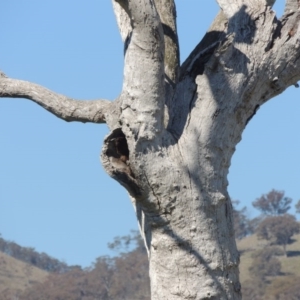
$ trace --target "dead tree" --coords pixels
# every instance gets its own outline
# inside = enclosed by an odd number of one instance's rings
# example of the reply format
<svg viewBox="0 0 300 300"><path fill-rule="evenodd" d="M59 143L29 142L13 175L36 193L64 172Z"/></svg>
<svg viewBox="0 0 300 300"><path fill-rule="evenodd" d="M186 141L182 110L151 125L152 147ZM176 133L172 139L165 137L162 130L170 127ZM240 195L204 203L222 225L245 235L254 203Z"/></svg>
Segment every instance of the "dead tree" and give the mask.
<svg viewBox="0 0 300 300"><path fill-rule="evenodd" d="M235 243L232 216L232 207L227 190L227 176L232 155L245 127L260 106L292 85L296 85L300 77L300 33L298 29L300 19L299 0L287 0L284 14L279 20L271 7L274 1L258 0L217 0L221 9L207 33L185 61L180 65L174 0L112 0L121 35L126 45L123 89L118 98L111 102L106 100L88 101L77 101L58 94L34 83L8 78L2 72L0 78L0 96L5 97L30 99L62 119L68 121L106 123L111 132L105 139L101 156L103 165L107 173L127 189L132 201L149 256L152 299L241 299L241 290L238 273L239 256Z"/></svg>

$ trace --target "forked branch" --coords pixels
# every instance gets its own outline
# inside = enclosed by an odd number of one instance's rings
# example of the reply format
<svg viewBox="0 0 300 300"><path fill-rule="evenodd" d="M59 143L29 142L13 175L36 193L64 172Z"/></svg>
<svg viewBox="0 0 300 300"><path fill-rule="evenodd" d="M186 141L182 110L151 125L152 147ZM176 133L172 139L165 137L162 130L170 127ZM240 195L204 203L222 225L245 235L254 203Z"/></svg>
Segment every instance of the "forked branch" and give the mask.
<svg viewBox="0 0 300 300"><path fill-rule="evenodd" d="M165 73L167 77L172 83L176 83L178 79L180 62L179 59L179 45L177 32L176 15L176 8L174 0L155 0L155 4L162 23L164 33L165 53L165 57L164 61L165 67Z"/></svg>
<svg viewBox="0 0 300 300"><path fill-rule="evenodd" d="M162 24L164 34L165 54L165 58L164 62L165 68L165 73L169 81L170 79L172 83L176 83L178 78L179 58L179 48L177 31L176 18L176 9L174 0L155 0L154 2ZM121 1L112 0L113 6L117 21L119 29L123 42L125 42L125 49L127 48L127 44L129 40L132 29L130 18L128 14L128 10L126 13L126 1Z"/></svg>
<svg viewBox="0 0 300 300"><path fill-rule="evenodd" d="M272 6L275 2L276 0L225 0L217 0L218 3L220 7L228 18L232 17L236 14L244 7L251 10L259 10L264 6Z"/></svg>
<svg viewBox="0 0 300 300"><path fill-rule="evenodd" d="M106 114L110 112L111 102L106 100L81 101L72 99L60 94L58 94L42 86L30 82L8 78L2 73L0 73L0 97L13 98L25 98L33 101L61 119L69 122L71 121L99 123L106 123Z"/></svg>
<svg viewBox="0 0 300 300"><path fill-rule="evenodd" d="M289 14L298 10L300 6L300 4L299 0L286 0L286 2L284 14Z"/></svg>
<svg viewBox="0 0 300 300"><path fill-rule="evenodd" d="M235 14L239 11L243 4L244 4L242 0L217 0L218 3L220 7L224 13L227 17L228 18L232 17Z"/></svg>
<svg viewBox="0 0 300 300"><path fill-rule="evenodd" d="M125 57L124 76L122 93L120 97L121 101L121 120L122 124L127 124L127 127L139 137L146 140L154 138L163 128L163 119L165 96L164 90L165 86L164 81L164 41L162 25L153 0L146 0L142 1L132 0L115 0L120 4L118 9L123 9L129 16L132 29L128 42L128 46Z"/></svg>

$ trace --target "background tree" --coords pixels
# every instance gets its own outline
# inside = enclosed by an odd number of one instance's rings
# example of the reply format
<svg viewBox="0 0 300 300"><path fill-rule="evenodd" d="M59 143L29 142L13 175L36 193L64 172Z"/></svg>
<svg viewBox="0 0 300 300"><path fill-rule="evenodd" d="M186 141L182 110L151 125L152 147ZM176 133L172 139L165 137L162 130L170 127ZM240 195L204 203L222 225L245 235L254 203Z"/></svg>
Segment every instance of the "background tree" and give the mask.
<svg viewBox="0 0 300 300"><path fill-rule="evenodd" d="M262 214L267 215L272 215L274 216L284 214L290 209L290 203L292 202L292 198L284 197L284 191L278 191L273 189L273 190L257 199L252 203L254 207L261 211Z"/></svg>
<svg viewBox="0 0 300 300"><path fill-rule="evenodd" d="M232 201L233 205L233 214L234 226L235 238L237 239L241 239L246 236L252 233L253 233L251 222L247 217L246 212L247 208L245 207L244 207L240 210L236 209L237 205L238 207L239 201L235 200L237 201Z"/></svg>
<svg viewBox="0 0 300 300"><path fill-rule="evenodd" d="M296 213L300 213L300 201L299 199L295 206L296 210Z"/></svg>
<svg viewBox="0 0 300 300"><path fill-rule="evenodd" d="M245 282L244 283L242 289L243 296L243 300L258 300L265 299L262 297L264 297L266 286L264 282L258 278L254 279L248 280Z"/></svg>
<svg viewBox="0 0 300 300"><path fill-rule="evenodd" d="M276 247L267 247L265 248L257 251L252 255L253 259L253 262L249 270L250 270L252 276L257 279L265 281L267 276L276 276L280 274L281 270L281 264L279 260L275 257L278 256L283 255L283 251L280 248Z"/></svg>
<svg viewBox="0 0 300 300"><path fill-rule="evenodd" d="M52 300L56 299L63 300L63 299L70 300L81 299L90 300L95 298L83 298L87 283L85 279L85 272L79 268L75 268L67 273L61 274L50 274L46 281L42 283L38 283L34 284L31 288L27 289L17 297L17 299L24 300L28 299L35 300L47 299ZM104 298L97 298L100 299L106 299Z"/></svg>
<svg viewBox="0 0 300 300"><path fill-rule="evenodd" d="M125 251L114 257L99 257L90 268L83 269L77 266L69 267L67 272L61 273L54 273L50 274L45 282L39 283L35 283L29 288L22 292L12 294L7 292L7 300L14 296L21 300L33 300L37 299L58 300L92 300L96 299L107 300L113 300L117 299L130 300L134 299L141 300L150 300L150 294L149 266L145 247L141 243L141 239L135 231L128 235L121 237L116 237L110 245ZM128 240L132 247L131 251L127 251Z"/></svg>
<svg viewBox="0 0 300 300"><path fill-rule="evenodd" d="M243 300L258 300L265 299L266 295L266 289L268 282L268 278L271 276L278 276L281 272L281 263L276 257L283 254L283 252L280 248L272 246L274 247L267 247L263 249L255 251L252 255L253 260L251 265L249 269L251 278L246 281L243 285L242 289L243 295Z"/></svg>
<svg viewBox="0 0 300 300"><path fill-rule="evenodd" d="M118 253L125 253L132 249L136 249L142 252L145 252L146 250L144 246L144 243L141 237L139 232L135 230L131 230L130 234L123 236L118 236L114 238L113 242L108 243L108 247L112 250L116 251Z"/></svg>
<svg viewBox="0 0 300 300"><path fill-rule="evenodd" d="M291 215L286 214L279 216L268 217L262 221L259 225L257 229L257 233L258 237L268 240L272 243L283 246L284 252L286 256L286 245L291 243L291 238L294 234L299 233L300 229L300 224L296 221L295 217Z"/></svg>
<svg viewBox="0 0 300 300"><path fill-rule="evenodd" d="M26 262L46 271L62 273L66 272L69 268L66 263L63 262L50 256L45 253L41 253L37 252L34 248L28 247L22 247L14 242L5 240L0 236L0 251L22 261Z"/></svg>
<svg viewBox="0 0 300 300"><path fill-rule="evenodd" d="M114 0L113 4L122 37L126 45L123 88L119 97L112 102L103 99L94 101L77 101L51 91L36 84L7 77L4 73L0 73L0 97L27 98L64 120L107 124L110 131L104 142L101 158L105 171L127 189L133 203L149 257L152 299L241 299L238 272L239 254L236 248L233 229L232 206L227 190L227 176L232 156L245 128L260 106L300 80L300 66L298 41L300 33L297 29L300 20L297 0L287 0L284 14L279 20L270 7L274 1L258 0L217 0L221 10L203 39L180 66L175 4L173 0Z"/></svg>
<svg viewBox="0 0 300 300"><path fill-rule="evenodd" d="M296 300L300 299L300 291L299 287L300 277L296 277L291 281L290 279L288 287L282 288L281 287L280 291L272 300L274 299L279 300L285 300L287 299L292 300Z"/></svg>

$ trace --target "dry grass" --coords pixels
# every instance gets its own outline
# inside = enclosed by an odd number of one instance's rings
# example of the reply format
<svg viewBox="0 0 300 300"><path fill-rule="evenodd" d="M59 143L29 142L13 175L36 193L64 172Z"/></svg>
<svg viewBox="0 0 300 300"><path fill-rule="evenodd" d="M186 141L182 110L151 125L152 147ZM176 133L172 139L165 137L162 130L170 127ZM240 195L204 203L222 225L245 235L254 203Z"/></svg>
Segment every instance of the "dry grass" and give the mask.
<svg viewBox="0 0 300 300"><path fill-rule="evenodd" d="M249 236L237 241L237 245L238 249L241 253L240 262L240 277L241 283L242 283L251 278L249 270L250 266L251 268L252 260L252 256L253 252L259 249L261 249L267 245L267 242L258 239L256 235L255 234L250 236Z"/></svg>
<svg viewBox="0 0 300 300"><path fill-rule="evenodd" d="M252 263L252 258L251 256L252 252L246 252L241 256L240 269L240 279L241 283L245 282L246 280L250 279L250 274L249 269Z"/></svg>
<svg viewBox="0 0 300 300"><path fill-rule="evenodd" d="M287 250L290 251L300 251L300 234L296 234L298 235L294 235L292 238L294 241L295 239L295 242L289 245L288 244Z"/></svg>
<svg viewBox="0 0 300 300"><path fill-rule="evenodd" d="M249 236L237 241L237 244L239 251L248 251L261 249L267 245L268 245L268 242L264 240L258 239L256 234L252 234L254 235Z"/></svg>
<svg viewBox="0 0 300 300"><path fill-rule="evenodd" d="M288 291L291 286L300 284L299 283L299 277L291 276L278 276L272 280L271 284L268 285L264 294L269 296L265 299L277 299L273 296L280 293L286 293L286 291ZM285 298L288 300L289 300L289 298Z"/></svg>
<svg viewBox="0 0 300 300"><path fill-rule="evenodd" d="M0 253L0 295L6 291L10 290L15 291L20 291L24 290L35 282L40 282L44 281L48 274L47 272L32 266L21 261L11 257L1 252Z"/></svg>
<svg viewBox="0 0 300 300"><path fill-rule="evenodd" d="M295 242L287 246L288 257L282 256L278 257L281 263L282 267L282 275L277 277L269 278L271 282L267 287L265 295L272 296L279 292L289 288L293 282L297 282L300 287L299 277L300 279L300 234L298 234L293 236L293 240L295 240ZM251 280L251 273L249 272L249 268L251 265L253 260L252 255L255 251L261 249L267 245L267 241L258 240L255 234L245 238L237 242L238 249L241 251L240 278L242 284L247 280Z"/></svg>

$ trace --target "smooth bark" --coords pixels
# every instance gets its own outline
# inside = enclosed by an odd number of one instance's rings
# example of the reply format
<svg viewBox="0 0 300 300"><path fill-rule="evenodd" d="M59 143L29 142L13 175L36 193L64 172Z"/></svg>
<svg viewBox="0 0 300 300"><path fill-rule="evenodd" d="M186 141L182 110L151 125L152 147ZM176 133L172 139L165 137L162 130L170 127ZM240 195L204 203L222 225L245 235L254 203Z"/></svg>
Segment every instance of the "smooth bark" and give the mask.
<svg viewBox="0 0 300 300"><path fill-rule="evenodd" d="M293 84L297 86L300 74L299 20L298 1L287 0L284 16L278 21L271 7L275 1L257 0L243 0L217 1L221 9L209 30L184 63L179 68L179 50L176 26L176 11L174 0L112 0L122 39L125 44L125 61L123 89L120 96L111 104L105 101L79 102L55 94L33 84L12 80L0 75L0 96L23 97L33 100L65 120L106 122L111 131L105 140L101 156L103 165L108 174L126 188L132 201L149 256L152 300L171 299L242 299L238 271L239 257L234 238L231 201L227 191L227 176L232 156L245 128L260 106Z"/></svg>
<svg viewBox="0 0 300 300"><path fill-rule="evenodd" d="M25 98L33 101L58 117L68 122L73 121L99 123L106 123L106 115L111 113L113 109L113 105L110 101L104 100L82 101L75 100L65 96L56 93L39 85L30 82L8 78L6 76L3 72L0 72L0 97L15 98Z"/></svg>

